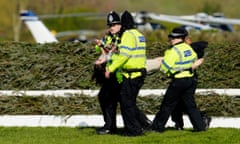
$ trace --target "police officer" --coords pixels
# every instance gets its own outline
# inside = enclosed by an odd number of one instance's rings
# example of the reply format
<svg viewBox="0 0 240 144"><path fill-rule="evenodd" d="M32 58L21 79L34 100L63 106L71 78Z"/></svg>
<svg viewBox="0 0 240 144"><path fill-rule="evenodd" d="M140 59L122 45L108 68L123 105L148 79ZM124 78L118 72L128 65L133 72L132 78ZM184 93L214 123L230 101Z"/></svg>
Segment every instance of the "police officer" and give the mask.
<svg viewBox="0 0 240 144"><path fill-rule="evenodd" d="M184 40L187 34L183 29L179 28L175 28L168 36L172 45L170 49L165 52L164 56L161 61L161 65L160 69L170 77L173 78L172 79L168 87L164 97L159 111L156 115L153 121L152 129L157 132L163 132L166 123L169 117L180 100L182 100L189 116L192 124L194 128L194 131L202 131L206 130L206 126L204 122L196 105L194 98L194 93L196 88L194 83L195 83L193 75L189 70L197 59L197 55L189 45L184 42Z"/></svg>
<svg viewBox="0 0 240 144"><path fill-rule="evenodd" d="M192 42L189 36L188 37L188 32L183 28L186 34L185 42L191 46L196 53L197 55L198 60L194 62L194 63L191 68L192 72L194 73L194 77L196 82L195 83L195 87L197 87L197 80L198 76L196 70L196 68L203 64L204 60L204 49L208 46L208 42L204 41L202 41ZM185 108L182 101L180 101L177 105L172 114L171 113L172 121L175 122L175 128L178 130L183 130L184 123L183 120L183 113L186 112ZM208 128L209 126L211 121L211 117L207 116L204 112L201 112L201 115L204 121L207 126Z"/></svg>
<svg viewBox="0 0 240 144"><path fill-rule="evenodd" d="M119 98L120 92L120 85L117 80L116 76L116 72L111 74L111 77L108 79L106 79L104 74L105 70L105 66L111 64L114 60L117 54L117 46L120 41L119 40L119 34L121 26L120 18L118 14L116 12L112 11L108 14L107 19L107 24L109 28L108 32L102 40L96 40L97 46L96 44L96 49L102 53L98 60L95 63L95 70L99 68L99 71L95 72L95 76L98 81L101 85L100 92L99 90L98 98L102 112L104 120L105 123L103 127L97 129L97 133L100 134L110 134L115 133L117 128L116 123L116 117L117 103ZM96 73L100 73L101 74L96 74Z"/></svg>
<svg viewBox="0 0 240 144"><path fill-rule="evenodd" d="M123 80L121 89L120 94L120 104L121 112L124 124L125 132L126 136L136 136L144 134L144 129L148 127L151 123L145 115L139 109L136 104L136 99L138 95L139 91L143 84L146 74L146 48L145 50L146 45L145 38L140 32L135 29L134 25L134 21L132 15L126 10L122 15L121 19L122 23L122 28L124 31L121 38L121 42L119 45L119 55L117 60L113 61L113 63L107 67L105 75L108 78L112 76L108 76L116 70L120 68L122 71Z"/></svg>

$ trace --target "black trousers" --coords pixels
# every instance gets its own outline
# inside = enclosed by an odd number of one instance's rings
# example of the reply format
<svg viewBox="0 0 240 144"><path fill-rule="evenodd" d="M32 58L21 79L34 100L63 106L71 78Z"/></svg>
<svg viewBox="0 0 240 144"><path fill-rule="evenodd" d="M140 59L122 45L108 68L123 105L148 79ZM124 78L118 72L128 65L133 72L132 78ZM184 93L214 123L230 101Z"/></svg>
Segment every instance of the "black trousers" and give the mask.
<svg viewBox="0 0 240 144"><path fill-rule="evenodd" d="M116 78L115 75L111 75L109 79L105 79L99 92L98 97L98 98L103 116L105 124L104 123L104 128L113 131L115 131L117 127L116 124L117 105L120 95L120 91L121 85L118 83Z"/></svg>
<svg viewBox="0 0 240 144"><path fill-rule="evenodd" d="M182 100L181 99L173 111L171 115L171 118L174 123L175 121L175 125L179 125L177 126L183 128L184 125L183 116L184 113L188 113L186 111L186 109Z"/></svg>
<svg viewBox="0 0 240 144"><path fill-rule="evenodd" d="M182 99L180 99L180 100L175 108L172 113L171 116L172 121L176 123L175 124L182 128L183 128L184 125L183 116L184 113L188 113L187 112L186 108ZM195 91L197 87L197 76L194 76L193 79L194 80L193 83L194 86L192 87L195 87ZM202 115L201 112L200 114Z"/></svg>
<svg viewBox="0 0 240 144"><path fill-rule="evenodd" d="M169 117L172 113L174 109L180 101L183 101L183 103L190 118L190 120L194 128L198 131L205 130L205 123L204 123L199 111L197 108L194 97L194 95L196 87L195 79L192 77L188 78L185 78L173 79L170 84L163 99L159 112L156 115L153 122L152 129L158 131L163 131L166 123Z"/></svg>
<svg viewBox="0 0 240 144"><path fill-rule="evenodd" d="M142 76L132 79L128 79L124 77L120 94L121 94L120 99L120 106L125 130L127 134L132 135L137 135L142 134L143 130L143 128L149 123L146 121L149 121L145 114L140 110L136 104L136 100L140 89L144 83L144 76Z"/></svg>

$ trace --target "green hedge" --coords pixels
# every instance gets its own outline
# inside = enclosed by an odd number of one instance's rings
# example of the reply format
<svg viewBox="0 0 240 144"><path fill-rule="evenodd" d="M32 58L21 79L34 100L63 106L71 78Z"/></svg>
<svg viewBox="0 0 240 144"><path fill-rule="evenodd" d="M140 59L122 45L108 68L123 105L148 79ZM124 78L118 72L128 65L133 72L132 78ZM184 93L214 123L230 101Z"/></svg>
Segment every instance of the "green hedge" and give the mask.
<svg viewBox="0 0 240 144"><path fill-rule="evenodd" d="M1 90L20 90L75 89L96 89L100 88L91 79L92 70L94 60L100 55L95 52L95 48L92 44L70 43L44 44L46 45L26 43L5 42L0 44L0 78L1 76L0 87ZM64 115L101 113L96 97L92 98L84 96L75 96L66 98L52 97L32 97L26 96L20 97L16 96L10 97L0 96L0 114L45 114ZM240 43L231 44L227 43L217 43L219 44L210 43L206 51L205 63L199 69L199 88L240 88ZM196 96L197 103L200 109L211 115L240 116L240 102L239 97L232 97L213 95L207 96ZM161 98L157 96L148 96L150 97L138 98L139 107L147 114L155 114L158 110L159 106L161 102ZM168 84L169 80L165 75L160 72L156 72L146 78L143 88L166 88ZM147 54L149 58L163 55L164 50L168 48L169 45L158 43L148 44L147 50Z"/></svg>
<svg viewBox="0 0 240 144"><path fill-rule="evenodd" d="M82 95L75 95L68 97L46 97L42 96L38 97L22 96L23 97L16 96L8 97L0 96L0 115L8 114L13 115L65 115L88 114L101 114L101 112L97 97L90 97ZM202 96L196 95L196 102L200 110L210 115L215 116L233 116L235 117L240 116L240 97L219 96L217 95ZM138 97L137 101L138 107L142 110L147 114L156 114L158 111L162 100L162 96L157 96L151 95L153 96L142 97ZM118 112L120 115L120 111L118 108Z"/></svg>
<svg viewBox="0 0 240 144"><path fill-rule="evenodd" d="M0 86L0 90L35 90L58 89L95 89L100 88L91 80L91 76L93 68L93 61L100 55L95 52L94 46L90 44L72 43L44 44L46 45L23 43L6 42L8 43L0 43L0 75L1 79ZM217 44L210 43L208 48L206 50L206 55L204 64L198 69L199 77L199 81L198 88L240 88L240 43L232 44L225 43ZM156 72L146 78L145 84L142 88L166 88L169 79L161 72ZM148 45L147 50L147 54L149 58L163 55L164 50L168 48L168 45L159 43L153 43Z"/></svg>

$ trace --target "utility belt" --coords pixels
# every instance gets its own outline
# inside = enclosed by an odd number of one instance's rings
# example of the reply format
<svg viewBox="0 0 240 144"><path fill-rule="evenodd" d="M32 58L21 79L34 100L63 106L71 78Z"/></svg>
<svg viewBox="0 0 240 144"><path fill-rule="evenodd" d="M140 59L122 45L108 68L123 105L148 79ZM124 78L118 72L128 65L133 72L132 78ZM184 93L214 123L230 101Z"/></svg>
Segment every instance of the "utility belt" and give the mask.
<svg viewBox="0 0 240 144"><path fill-rule="evenodd" d="M124 72L128 74L130 76L127 78L131 78L132 74L138 72L142 73L141 74L141 76L145 77L147 73L146 68L142 68L138 69L122 69L122 72Z"/></svg>
<svg viewBox="0 0 240 144"><path fill-rule="evenodd" d="M193 72L192 68L186 68L188 69L183 69L179 71L174 72L176 73L171 73L169 77L173 79L177 78L175 76L180 73L185 72L190 72L191 75ZM182 78L184 78L183 76Z"/></svg>

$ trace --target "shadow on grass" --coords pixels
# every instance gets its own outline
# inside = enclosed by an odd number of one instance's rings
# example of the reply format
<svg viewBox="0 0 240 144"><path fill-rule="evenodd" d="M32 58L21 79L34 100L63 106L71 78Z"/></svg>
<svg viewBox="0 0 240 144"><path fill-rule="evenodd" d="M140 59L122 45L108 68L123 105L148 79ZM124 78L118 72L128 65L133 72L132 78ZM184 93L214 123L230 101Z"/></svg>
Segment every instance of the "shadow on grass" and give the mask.
<svg viewBox="0 0 240 144"><path fill-rule="evenodd" d="M166 127L163 132L157 132L150 129L143 131L145 132L141 135L138 136L146 135L145 134L150 132L151 133L158 133L160 134L165 132L178 131L190 132L194 131L190 128L189 128L182 130L178 130L174 127ZM101 134L97 134L96 130L102 127L78 127L78 130L87 130L91 129L91 131L87 133L90 134L97 135L101 135ZM111 134L102 134L103 135L113 135L124 136L124 137L128 136L133 137L131 136L126 134L124 128L118 128L117 131Z"/></svg>

